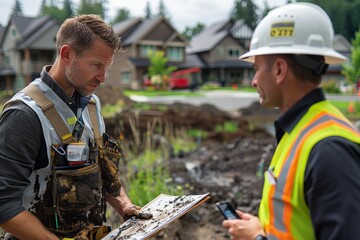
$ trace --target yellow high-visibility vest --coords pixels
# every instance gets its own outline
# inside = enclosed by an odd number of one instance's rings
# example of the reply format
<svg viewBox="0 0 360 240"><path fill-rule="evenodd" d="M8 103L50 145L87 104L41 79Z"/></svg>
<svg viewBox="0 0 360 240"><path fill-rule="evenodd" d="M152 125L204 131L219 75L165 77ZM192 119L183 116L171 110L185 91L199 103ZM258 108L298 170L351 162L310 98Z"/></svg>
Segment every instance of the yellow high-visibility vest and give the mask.
<svg viewBox="0 0 360 240"><path fill-rule="evenodd" d="M304 239L308 240L315 239L314 231L310 215L310 211L305 201L304 188L304 179L305 171L309 155L314 145L324 138L332 136L338 136L348 139L353 142L360 144L360 134L350 122L344 117L342 113L327 101L322 101L313 105L290 133L285 133L277 147L265 177L262 199L259 210L259 217L263 225L269 239Z"/></svg>

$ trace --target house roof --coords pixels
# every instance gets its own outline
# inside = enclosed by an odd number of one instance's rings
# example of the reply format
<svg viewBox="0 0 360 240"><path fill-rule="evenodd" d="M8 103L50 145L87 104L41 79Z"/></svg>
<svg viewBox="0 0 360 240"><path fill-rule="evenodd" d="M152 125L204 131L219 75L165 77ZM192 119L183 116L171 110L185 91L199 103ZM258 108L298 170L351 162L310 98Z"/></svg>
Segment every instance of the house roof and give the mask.
<svg viewBox="0 0 360 240"><path fill-rule="evenodd" d="M351 52L352 46L350 42L342 35L340 34L336 34L334 37L334 49L342 53L347 53Z"/></svg>
<svg viewBox="0 0 360 240"><path fill-rule="evenodd" d="M163 21L167 23L179 36L181 38L186 42L183 38L166 18L162 16L160 16L153 18L149 19L143 18L138 18L126 20L115 24L113 26L114 31L122 38L122 45L129 45L141 41L145 36L159 25ZM165 41L169 39L164 39Z"/></svg>
<svg viewBox="0 0 360 240"><path fill-rule="evenodd" d="M8 31L9 26L13 23L18 30L22 40L18 42L17 46L20 50L28 47L45 34L48 30L57 25L59 28L59 23L54 19L48 16L36 17L27 17L16 15L12 15L6 27L3 35L1 38L1 46L7 30Z"/></svg>
<svg viewBox="0 0 360 240"><path fill-rule="evenodd" d="M113 26L114 32L121 36L123 42L125 38L126 40L127 35L130 34L131 34L131 30L132 28L136 28L136 25L140 24L142 20L141 18L132 18L134 19L130 19L119 22L114 24Z"/></svg>
<svg viewBox="0 0 360 240"><path fill-rule="evenodd" d="M24 41L20 42L18 46L20 50L28 47L45 34L48 30L57 25L59 25L57 21L48 16L45 16L40 18L33 21L31 25L23 32L23 37Z"/></svg>
<svg viewBox="0 0 360 240"><path fill-rule="evenodd" d="M10 66L0 66L0 76L16 75L16 73L14 69Z"/></svg>
<svg viewBox="0 0 360 240"><path fill-rule="evenodd" d="M153 19L146 19L142 20L141 24L139 24L137 28L133 31L131 35L128 36L123 43L125 44L123 45L133 44L131 43L136 42L142 39L144 36L149 30L154 28L159 22L160 18L155 18Z"/></svg>
<svg viewBox="0 0 360 240"><path fill-rule="evenodd" d="M5 30L5 27L0 24L0 41L2 38L3 34Z"/></svg>
<svg viewBox="0 0 360 240"><path fill-rule="evenodd" d="M236 59L235 61L233 60L226 60L216 61L210 64L209 65L210 68L246 68L253 68L253 67L252 63L247 62Z"/></svg>
<svg viewBox="0 0 360 240"><path fill-rule="evenodd" d="M212 50L215 46L227 36L231 36L235 38L244 39L250 39L252 35L253 31L247 25L243 20L228 20L224 21L221 21L213 24L205 29L198 35L193 38L190 45L187 49L187 53L191 54L192 53L197 53L204 52Z"/></svg>
<svg viewBox="0 0 360 240"><path fill-rule="evenodd" d="M203 68L207 67L207 64L199 55L195 54L190 54L186 56L186 61L178 66L180 67L178 68L183 68L198 67Z"/></svg>
<svg viewBox="0 0 360 240"><path fill-rule="evenodd" d="M150 64L150 60L145 58L137 58L129 57L128 59L137 67L148 67Z"/></svg>

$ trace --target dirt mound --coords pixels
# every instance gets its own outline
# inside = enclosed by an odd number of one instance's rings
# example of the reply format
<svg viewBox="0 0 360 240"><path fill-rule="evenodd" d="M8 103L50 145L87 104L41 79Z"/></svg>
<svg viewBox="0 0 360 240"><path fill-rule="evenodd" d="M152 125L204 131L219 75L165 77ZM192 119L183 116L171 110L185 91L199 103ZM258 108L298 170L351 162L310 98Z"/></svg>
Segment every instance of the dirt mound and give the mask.
<svg viewBox="0 0 360 240"><path fill-rule="evenodd" d="M169 125L173 128L194 128L208 131L208 140L203 142L200 148L191 152L184 152L170 158L170 169L172 177L177 184L191 186L188 194L197 194L210 193L211 198L206 202L171 224L151 239L176 240L212 240L230 239L222 225L223 218L215 207L215 202L229 200L235 207L256 215L260 201L263 181L262 174L267 167L275 148L275 140L264 128L252 127L248 117L267 115L271 117L279 113L275 110L271 112L263 112L256 103L241 112L242 117L235 117L210 105L195 106L187 104L177 103L171 105L151 104L149 109L140 111L130 107L113 117L105 120L108 132L114 136L118 136L120 132L129 140L134 137L131 130L135 123L139 134L145 134L151 124L155 122L164 125ZM221 125L227 122L235 122L238 128L235 132L216 131L214 126ZM103 92L108 96L111 89Z"/></svg>
<svg viewBox="0 0 360 240"><path fill-rule="evenodd" d="M107 104L116 104L118 100L121 100L125 102L126 104L131 106L133 103L133 101L124 95L122 91L116 87L107 85L100 85L98 89L96 89L95 93L99 98L103 106Z"/></svg>
<svg viewBox="0 0 360 240"><path fill-rule="evenodd" d="M221 142L230 140L240 136L245 137L250 137L254 136L259 137L264 136L269 138L269 133L264 129L253 126L243 117L235 117L226 112L220 110L212 105L206 104L199 106L194 106L189 104L179 103L175 103L171 105L159 104L150 104L150 109L144 110L139 110L131 108L128 108L113 117L105 119L107 130L115 136L119 136L120 132L130 140L133 136L132 128L134 123L141 136L149 130L149 125L156 123L162 127L169 126L173 129L181 128L202 130L207 132L207 140L213 140L217 142ZM223 128L226 123L231 123L237 128L231 131L219 131L219 128Z"/></svg>

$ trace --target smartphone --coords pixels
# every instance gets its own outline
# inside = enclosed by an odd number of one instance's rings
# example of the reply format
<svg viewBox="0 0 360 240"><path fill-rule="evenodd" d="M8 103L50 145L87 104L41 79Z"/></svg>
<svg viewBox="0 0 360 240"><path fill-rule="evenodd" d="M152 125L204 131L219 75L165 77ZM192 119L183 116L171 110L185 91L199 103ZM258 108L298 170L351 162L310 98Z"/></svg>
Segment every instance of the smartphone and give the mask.
<svg viewBox="0 0 360 240"><path fill-rule="evenodd" d="M232 206L228 201L223 201L225 202L220 202L216 203L216 205L219 210L223 215L225 218L226 219L240 219L240 217L236 212L234 208Z"/></svg>

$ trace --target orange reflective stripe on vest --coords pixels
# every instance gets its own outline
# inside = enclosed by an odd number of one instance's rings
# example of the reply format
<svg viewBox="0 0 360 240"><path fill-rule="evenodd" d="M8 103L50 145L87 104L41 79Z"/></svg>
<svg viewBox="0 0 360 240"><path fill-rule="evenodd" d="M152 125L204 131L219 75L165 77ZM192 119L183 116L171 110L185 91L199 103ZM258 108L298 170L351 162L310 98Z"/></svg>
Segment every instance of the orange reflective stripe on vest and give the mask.
<svg viewBox="0 0 360 240"><path fill-rule="evenodd" d="M272 184L265 178L263 197L259 212L260 218L263 223L269 239L314 239L314 231L311 224L310 212L305 202L304 189L304 177L307 160L312 148L316 143L325 138L331 136L339 136L347 138L352 141L360 143L360 135L341 114L332 114L331 104L330 111L313 111L304 116L305 121L301 122L302 126L296 126L291 134L285 134L278 147L270 166L274 169L276 179L276 183ZM319 104L322 107L329 108L326 102Z"/></svg>

